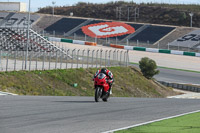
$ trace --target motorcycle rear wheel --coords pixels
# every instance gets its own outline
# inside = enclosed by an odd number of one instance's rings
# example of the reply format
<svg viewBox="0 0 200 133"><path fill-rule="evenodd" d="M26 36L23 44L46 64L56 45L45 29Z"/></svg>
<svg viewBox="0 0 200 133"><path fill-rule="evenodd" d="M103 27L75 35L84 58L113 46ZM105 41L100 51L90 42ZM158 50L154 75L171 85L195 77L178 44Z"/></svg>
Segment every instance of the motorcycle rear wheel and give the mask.
<svg viewBox="0 0 200 133"><path fill-rule="evenodd" d="M109 94L107 95L106 96L106 97L102 99L104 102L107 102L110 94Z"/></svg>

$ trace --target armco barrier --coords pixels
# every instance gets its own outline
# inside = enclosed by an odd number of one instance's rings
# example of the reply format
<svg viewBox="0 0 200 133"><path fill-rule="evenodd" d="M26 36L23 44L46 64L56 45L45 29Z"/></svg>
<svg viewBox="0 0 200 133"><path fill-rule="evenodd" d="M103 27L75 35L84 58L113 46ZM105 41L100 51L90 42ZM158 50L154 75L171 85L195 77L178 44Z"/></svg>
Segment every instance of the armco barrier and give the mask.
<svg viewBox="0 0 200 133"><path fill-rule="evenodd" d="M124 46L120 45L110 44L110 47L119 48L127 50L130 50L143 51L158 53L173 54L178 55L193 56L200 57L200 53L191 52L187 52L174 50L163 49L147 48L143 47L129 46Z"/></svg>
<svg viewBox="0 0 200 133"><path fill-rule="evenodd" d="M73 43L73 40L69 39L65 39L61 38L61 42L72 43Z"/></svg>
<svg viewBox="0 0 200 133"><path fill-rule="evenodd" d="M71 43L75 44L86 45L95 46L98 45L94 42L89 42L78 40L74 40L62 38L50 37L45 37L47 40L57 42Z"/></svg>
<svg viewBox="0 0 200 133"><path fill-rule="evenodd" d="M110 48L111 47L117 48L124 49L124 46L112 44L110 44Z"/></svg>
<svg viewBox="0 0 200 133"><path fill-rule="evenodd" d="M200 86L195 85L183 84L175 83L171 83L163 81L158 81L158 82L167 87L171 87L176 89L187 90L185 91L199 92L200 94Z"/></svg>

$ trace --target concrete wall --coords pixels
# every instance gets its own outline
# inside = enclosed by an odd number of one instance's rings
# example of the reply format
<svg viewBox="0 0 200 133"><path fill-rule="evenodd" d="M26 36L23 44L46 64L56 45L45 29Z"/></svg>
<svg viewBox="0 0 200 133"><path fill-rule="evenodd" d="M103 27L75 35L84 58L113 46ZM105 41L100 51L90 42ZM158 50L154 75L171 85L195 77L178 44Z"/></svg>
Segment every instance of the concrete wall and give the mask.
<svg viewBox="0 0 200 133"><path fill-rule="evenodd" d="M16 2L0 2L0 11L13 11L26 12L26 3Z"/></svg>

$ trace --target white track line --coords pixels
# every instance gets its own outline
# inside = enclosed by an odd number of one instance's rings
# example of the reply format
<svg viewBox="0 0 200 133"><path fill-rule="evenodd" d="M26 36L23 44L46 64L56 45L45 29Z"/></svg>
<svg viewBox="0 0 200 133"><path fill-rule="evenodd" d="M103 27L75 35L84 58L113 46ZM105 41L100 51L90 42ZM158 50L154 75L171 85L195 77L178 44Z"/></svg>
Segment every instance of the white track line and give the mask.
<svg viewBox="0 0 200 133"><path fill-rule="evenodd" d="M16 94L5 92L0 91L0 95L18 95Z"/></svg>
<svg viewBox="0 0 200 133"><path fill-rule="evenodd" d="M178 115L168 117L155 120L142 123L138 124L125 127L121 128L108 131L104 132L101 133L112 133L116 131L123 130L131 128L140 126L148 124L155 122L156 122L169 119L178 117L190 114L200 112L200 110L195 111L186 113L185 113Z"/></svg>

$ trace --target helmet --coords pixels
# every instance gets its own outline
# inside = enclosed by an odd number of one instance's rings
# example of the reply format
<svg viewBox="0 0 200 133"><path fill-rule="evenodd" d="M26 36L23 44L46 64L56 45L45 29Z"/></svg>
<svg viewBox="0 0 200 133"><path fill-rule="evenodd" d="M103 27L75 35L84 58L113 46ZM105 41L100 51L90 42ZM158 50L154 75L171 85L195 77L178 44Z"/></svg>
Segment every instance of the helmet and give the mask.
<svg viewBox="0 0 200 133"><path fill-rule="evenodd" d="M102 68L100 72L101 73L107 74L105 73L107 73L107 69L106 68Z"/></svg>

